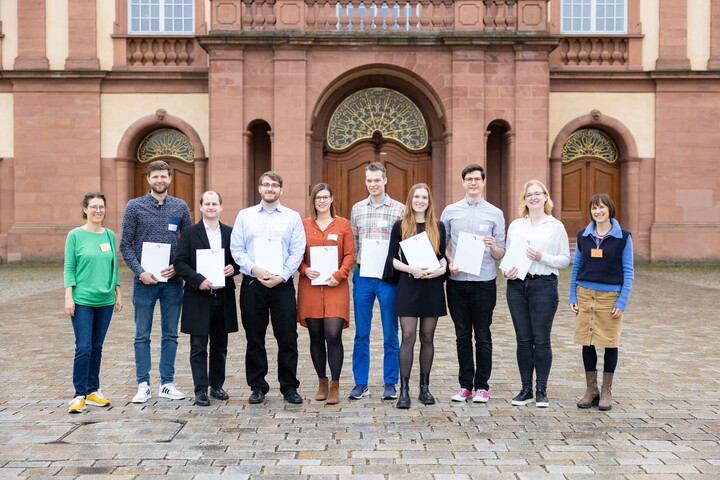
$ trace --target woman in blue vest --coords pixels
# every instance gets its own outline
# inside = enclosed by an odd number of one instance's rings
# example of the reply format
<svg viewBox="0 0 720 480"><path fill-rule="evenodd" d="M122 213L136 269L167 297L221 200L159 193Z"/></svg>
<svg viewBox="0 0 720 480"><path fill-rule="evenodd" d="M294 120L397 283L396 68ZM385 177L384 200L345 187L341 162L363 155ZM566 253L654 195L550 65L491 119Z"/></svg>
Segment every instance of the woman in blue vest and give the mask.
<svg viewBox="0 0 720 480"><path fill-rule="evenodd" d="M589 208L592 220L586 228L578 232L574 262L571 279L569 301L571 310L576 314L575 343L582 345L584 369L586 374L587 390L577 404L578 408L589 408L597 405L600 410L610 410L612 406L611 386L618 359L618 351L623 315L626 308L634 278L632 238L629 232L623 229L615 218L616 212L615 204L607 194L599 193L590 198ZM597 361L596 347L605 347L602 389L598 389L596 365Z"/></svg>

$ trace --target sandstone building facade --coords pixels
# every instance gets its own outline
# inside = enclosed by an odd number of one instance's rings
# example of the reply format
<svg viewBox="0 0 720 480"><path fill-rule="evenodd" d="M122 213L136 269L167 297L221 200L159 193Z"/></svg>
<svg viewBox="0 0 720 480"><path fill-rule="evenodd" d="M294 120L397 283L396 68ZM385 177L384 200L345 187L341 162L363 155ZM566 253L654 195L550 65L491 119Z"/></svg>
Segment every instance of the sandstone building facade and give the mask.
<svg viewBox="0 0 720 480"><path fill-rule="evenodd" d="M210 188L222 193L225 205L224 221L231 223L237 211L257 201L257 175L271 167L285 177L283 202L307 214L309 187L322 180L332 183L341 215L365 194L362 169L368 161L381 160L389 170L389 194L403 202L409 187L420 180L430 184L441 208L463 196L459 171L473 161L487 169L487 199L504 210L508 224L517 214L517 194L525 181L535 177L547 183L556 205L554 214L565 223L571 238L587 221L587 200L594 193L605 190L617 200L621 223L633 232L637 259L648 261L720 261L720 119L720 0L0 0L0 261L62 256L66 232L81 222L79 202L85 192L100 190L109 198L107 225L118 233L125 202L148 191L143 178L147 161L167 158L174 167L173 193L187 200L197 217L198 194Z"/></svg>

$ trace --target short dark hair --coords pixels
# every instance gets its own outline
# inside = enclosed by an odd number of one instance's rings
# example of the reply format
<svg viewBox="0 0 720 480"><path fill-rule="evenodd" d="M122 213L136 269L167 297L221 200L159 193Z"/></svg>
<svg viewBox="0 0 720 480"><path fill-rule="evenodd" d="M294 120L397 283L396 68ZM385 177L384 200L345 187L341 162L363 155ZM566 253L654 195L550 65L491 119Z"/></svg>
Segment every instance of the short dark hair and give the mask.
<svg viewBox="0 0 720 480"><path fill-rule="evenodd" d="M263 177L267 177L276 182L280 185L281 189L283 186L283 180L282 178L277 172L273 171L267 171L265 172L259 176L258 180L258 184L259 186L262 182Z"/></svg>
<svg viewBox="0 0 720 480"><path fill-rule="evenodd" d="M221 196L220 193L212 190L208 190L210 191L206 191L201 194L199 204L202 206L204 199L204 195L210 193L215 193L218 197L219 204L222 205L223 201Z"/></svg>
<svg viewBox="0 0 720 480"><path fill-rule="evenodd" d="M464 180L467 174L472 172L474 171L478 171L481 173L481 177L484 181L486 177L483 167L478 164L473 163L468 165L463 169L461 174L462 180Z"/></svg>
<svg viewBox="0 0 720 480"><path fill-rule="evenodd" d="M373 162L368 164L365 168L365 172L374 171L378 171L382 172L383 179L387 177L387 172L385 167L382 163L378 162Z"/></svg>
<svg viewBox="0 0 720 480"><path fill-rule="evenodd" d="M100 192L90 192L86 193L81 203L83 209L82 216L83 219L87 219L87 215L84 209L88 208L90 200L96 198L102 200L105 207L107 204L105 196Z"/></svg>
<svg viewBox="0 0 720 480"><path fill-rule="evenodd" d="M169 164L162 160L158 160L150 163L147 168L147 176L149 177L153 171L157 171L166 170L171 177L172 173L172 170Z"/></svg>
<svg viewBox="0 0 720 480"><path fill-rule="evenodd" d="M604 205L608 208L609 212L609 218L616 218L616 207L614 202L608 194L604 193L598 193L593 195L589 203L589 210L591 210L593 206Z"/></svg>

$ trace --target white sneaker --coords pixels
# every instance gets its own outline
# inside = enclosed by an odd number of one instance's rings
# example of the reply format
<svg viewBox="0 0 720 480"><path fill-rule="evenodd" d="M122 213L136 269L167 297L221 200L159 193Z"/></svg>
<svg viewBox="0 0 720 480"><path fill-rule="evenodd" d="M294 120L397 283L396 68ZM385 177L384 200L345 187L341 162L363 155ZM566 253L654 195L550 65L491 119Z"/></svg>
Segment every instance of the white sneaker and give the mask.
<svg viewBox="0 0 720 480"><path fill-rule="evenodd" d="M149 384L147 382L143 382L138 385L138 391L136 395L132 398L132 403L144 403L148 401L151 397L151 392Z"/></svg>
<svg viewBox="0 0 720 480"><path fill-rule="evenodd" d="M180 391L175 387L173 383L167 383L169 384L164 384L160 386L159 393L159 397L167 398L175 400L180 400L185 399L185 394Z"/></svg>

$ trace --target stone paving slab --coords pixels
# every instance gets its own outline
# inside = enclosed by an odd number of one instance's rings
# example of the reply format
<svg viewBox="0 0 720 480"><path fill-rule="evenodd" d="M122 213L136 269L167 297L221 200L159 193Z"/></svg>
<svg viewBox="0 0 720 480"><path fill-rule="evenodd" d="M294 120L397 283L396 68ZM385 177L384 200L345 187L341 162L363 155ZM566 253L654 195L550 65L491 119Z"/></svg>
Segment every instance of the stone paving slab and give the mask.
<svg viewBox="0 0 720 480"><path fill-rule="evenodd" d="M69 319L63 313L62 267L57 264L0 266L0 349L2 390L0 394L0 478L185 478L422 479L574 479L578 478L667 479L720 478L720 316L710 300L720 293L720 268L639 267L625 323L614 391L616 402L611 412L576 409L575 402L584 389L580 349L573 344L573 316L567 308L568 272L561 276L561 302L553 330L554 363L549 386L550 408L514 407L509 403L519 386L512 325L505 301L504 281L499 281L498 303L493 322L494 363L489 404L453 403L449 399L457 388L454 331L449 316L440 320L435 340L436 356L430 383L439 403L425 407L414 401L411 410L401 411L381 399L381 329L373 325L371 396L351 403L345 397L352 386L351 364L353 327L344 332L345 354L341 403L332 407L313 400L315 381L305 329L299 329L300 364L298 369L304 405L285 405L277 388L274 339L268 334L271 391L263 405L248 405L243 362L245 346L243 332L231 336L226 387L232 399L203 408L193 406L191 400L173 401L157 398L158 328L153 334L153 399L143 406L129 403L135 392L130 274L123 270L126 310L114 316L105 345L102 374L103 391L113 402L109 408L88 407L80 416L65 413L72 394L73 333ZM187 336L181 334L176 365L176 384L187 393L192 392ZM410 394L417 395L417 375L413 375Z"/></svg>

